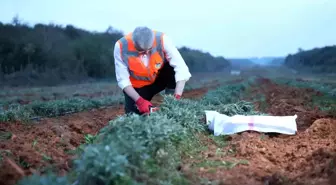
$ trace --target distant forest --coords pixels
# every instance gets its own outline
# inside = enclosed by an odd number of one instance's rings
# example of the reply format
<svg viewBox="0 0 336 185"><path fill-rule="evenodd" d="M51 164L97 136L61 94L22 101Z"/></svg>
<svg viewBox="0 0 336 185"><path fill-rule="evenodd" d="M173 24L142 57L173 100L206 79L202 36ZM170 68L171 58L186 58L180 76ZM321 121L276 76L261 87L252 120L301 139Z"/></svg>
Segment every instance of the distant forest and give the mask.
<svg viewBox="0 0 336 185"><path fill-rule="evenodd" d="M336 46L325 46L327 47L317 48L313 49L304 51L305 50L299 49L297 53L288 55L285 60L284 64L289 67L290 67L299 71L304 71L318 73L336 73Z"/></svg>
<svg viewBox="0 0 336 185"><path fill-rule="evenodd" d="M0 85L10 85L17 86L26 84L33 85L55 85L67 82L75 82L84 81L90 79L115 79L113 51L115 42L125 34L121 31L109 26L105 32L92 32L69 25L63 26L52 24L36 24L33 26L29 26L15 17L11 23L4 24L0 22ZM190 69L191 72L199 72L220 71L230 67L230 62L223 57L217 57L213 56L209 53L199 50L186 47L178 48Z"/></svg>
<svg viewBox="0 0 336 185"><path fill-rule="evenodd" d="M279 66L284 65L297 71L303 72L314 73L336 73L336 46L327 46L320 48L316 48L305 51L299 48L295 54L290 54L284 57L268 57L254 58L228 59L231 63L232 68L237 68L242 69L240 68L250 67L258 65Z"/></svg>
<svg viewBox="0 0 336 185"><path fill-rule="evenodd" d="M112 27L108 27L105 32L92 32L69 25L64 26L52 24L36 24L33 26L29 26L21 21L18 17L14 17L11 23L0 23L0 86L7 85L13 86L26 85L53 85L86 81L90 79L108 79L112 82L115 77L113 51L115 42L125 34L123 32ZM281 58L275 58L268 64L275 65L279 65L284 64L289 67L298 70L304 70L314 72L336 72L336 46L328 46L305 51L300 50L295 54L288 55L285 59ZM190 69L191 72L207 72L222 71L226 69L245 66L252 66L257 63L254 59L229 59L219 56L215 57L210 54L199 49L194 49L186 47L178 48ZM258 60L270 60L270 58L262 59Z"/></svg>

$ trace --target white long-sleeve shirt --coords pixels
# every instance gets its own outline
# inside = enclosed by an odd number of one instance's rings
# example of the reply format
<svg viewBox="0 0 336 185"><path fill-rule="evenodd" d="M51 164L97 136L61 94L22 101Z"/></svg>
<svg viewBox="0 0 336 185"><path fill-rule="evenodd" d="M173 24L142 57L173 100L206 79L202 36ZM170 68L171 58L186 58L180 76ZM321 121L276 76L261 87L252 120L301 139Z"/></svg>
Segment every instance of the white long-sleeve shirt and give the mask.
<svg viewBox="0 0 336 185"><path fill-rule="evenodd" d="M164 52L169 63L174 69L175 73L175 78L176 82L184 80L187 81L190 79L191 75L189 71L189 69L181 55L169 37L165 34L164 33L163 38ZM118 85L121 89L123 89L131 84L129 77L130 76L127 65L126 64L127 61L123 61L121 58L120 53L120 46L118 42L115 43L114 52L115 68L116 78ZM149 59L147 55L140 55L141 60L147 68L149 61Z"/></svg>

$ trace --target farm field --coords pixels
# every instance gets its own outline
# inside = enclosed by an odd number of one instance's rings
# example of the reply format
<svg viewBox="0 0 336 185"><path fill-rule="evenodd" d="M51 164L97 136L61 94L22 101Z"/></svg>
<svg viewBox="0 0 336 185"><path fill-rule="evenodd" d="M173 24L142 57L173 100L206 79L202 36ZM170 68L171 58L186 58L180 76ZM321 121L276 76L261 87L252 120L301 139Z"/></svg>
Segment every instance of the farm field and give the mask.
<svg viewBox="0 0 336 185"><path fill-rule="evenodd" d="M332 80L327 81L318 78L294 77L264 74L257 72L247 71L240 76L230 77L219 74L208 74L206 78L196 76L188 85L181 101L175 101L170 97L157 96L152 101L162 109L148 117L123 117L122 95L116 85L105 82L69 86L21 89L3 89L0 94L1 109L0 126L0 184L25 184L29 185L50 184L76 184L81 185L104 184L257 184L281 185L293 184L329 184L336 183L336 82ZM204 110L215 110L227 115L244 114L248 115L265 114L284 116L297 114L298 133L293 136L247 132L226 136L214 136L209 132L204 119ZM35 173L40 175L30 176Z"/></svg>

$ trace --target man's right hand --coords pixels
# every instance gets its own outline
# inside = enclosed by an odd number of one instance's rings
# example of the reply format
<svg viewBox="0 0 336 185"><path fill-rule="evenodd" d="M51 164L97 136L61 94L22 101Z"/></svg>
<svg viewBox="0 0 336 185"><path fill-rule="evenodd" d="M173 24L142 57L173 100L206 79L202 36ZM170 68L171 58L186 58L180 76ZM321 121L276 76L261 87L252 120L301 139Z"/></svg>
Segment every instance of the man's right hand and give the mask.
<svg viewBox="0 0 336 185"><path fill-rule="evenodd" d="M150 113L150 107L154 106L152 104L152 103L146 100L141 97L140 96L136 102L135 101L137 108L138 106L138 110L141 112L139 113Z"/></svg>
<svg viewBox="0 0 336 185"><path fill-rule="evenodd" d="M174 96L176 100L180 100L181 99L181 95L175 93Z"/></svg>

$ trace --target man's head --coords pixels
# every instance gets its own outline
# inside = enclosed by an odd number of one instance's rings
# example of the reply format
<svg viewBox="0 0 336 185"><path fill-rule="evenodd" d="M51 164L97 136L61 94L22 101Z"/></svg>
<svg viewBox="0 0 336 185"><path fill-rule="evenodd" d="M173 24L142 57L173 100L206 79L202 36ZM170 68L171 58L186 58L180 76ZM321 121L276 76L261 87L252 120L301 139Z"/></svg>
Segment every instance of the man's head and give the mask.
<svg viewBox="0 0 336 185"><path fill-rule="evenodd" d="M132 34L133 40L135 44L136 49L139 51L145 51L151 49L154 39L154 35L152 30L150 28L146 27L136 27L133 32Z"/></svg>

